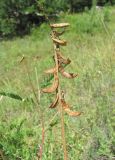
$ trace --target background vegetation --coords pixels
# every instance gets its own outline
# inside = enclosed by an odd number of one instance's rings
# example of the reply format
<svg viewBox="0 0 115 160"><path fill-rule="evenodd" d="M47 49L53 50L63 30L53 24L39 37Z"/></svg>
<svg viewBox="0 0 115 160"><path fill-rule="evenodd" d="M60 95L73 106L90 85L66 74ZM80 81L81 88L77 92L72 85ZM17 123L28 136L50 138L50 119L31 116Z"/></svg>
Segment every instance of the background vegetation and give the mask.
<svg viewBox="0 0 115 160"><path fill-rule="evenodd" d="M115 7L108 6L101 9L97 9L86 10L81 13L73 14L61 13L60 19L57 19L58 22L69 22L71 26L69 28L63 38L68 41L68 46L62 49L63 54L69 57L73 60L69 69L80 75L75 79L70 82L69 80L61 79L63 88L65 92L67 101L71 104L73 109L85 112L79 118L72 118L65 114L65 123L67 146L70 160L114 160L115 154L114 116L115 112L114 105L114 84L115 78L114 63L115 59L114 55L115 49ZM50 38L50 29L47 23L43 23L38 27L32 27L34 23L25 23L29 21L26 19L28 14L22 14L23 7L27 6L27 10L31 3L30 1L24 4L17 5L21 7L15 10L20 14L17 16L23 15L24 20L18 22L15 15L12 20L7 16L11 7L7 7L5 13L4 10L6 5L9 1L4 4L5 1L0 1L1 4L5 6L0 8L6 16L3 24L3 17L0 21L0 30L2 36L6 36L15 35L24 29L18 30L16 26L20 26L23 22L24 27L28 30L25 26L30 25L32 28L29 35L22 38L15 38L11 40L2 40L0 44L0 158L3 160L34 160L40 147L41 141L41 131L42 129L39 109L42 111L44 119L46 132L45 135L45 141L43 153L43 160L63 160L63 156L59 118L58 114L54 117L56 110L52 110L47 107L51 104L53 95L41 95L40 102L40 106L36 105L33 90L30 81L31 80L37 95L40 88L49 84L49 77L45 78L43 71L47 68L53 67L53 61L51 57L53 53L53 49L52 42ZM20 61L25 54L26 59L21 64ZM11 3L14 3L19 1L12 0ZM48 12L53 13L49 8ZM46 4L45 0L40 2L42 2ZM29 15L30 13L31 7L29 9ZM35 15L32 11L32 16ZM17 25L14 21L18 23Z"/></svg>
<svg viewBox="0 0 115 160"><path fill-rule="evenodd" d="M86 8L90 8L94 5L96 5L96 4L101 6L108 5L113 5L115 4L115 0L70 0L25 0L0 0L0 36L3 37L12 37L16 35L22 36L23 35L29 33L31 28L37 25L37 26L46 21L46 17L45 19L44 15L45 14L51 18L58 16L60 16L60 12L67 12L72 13L85 10Z"/></svg>

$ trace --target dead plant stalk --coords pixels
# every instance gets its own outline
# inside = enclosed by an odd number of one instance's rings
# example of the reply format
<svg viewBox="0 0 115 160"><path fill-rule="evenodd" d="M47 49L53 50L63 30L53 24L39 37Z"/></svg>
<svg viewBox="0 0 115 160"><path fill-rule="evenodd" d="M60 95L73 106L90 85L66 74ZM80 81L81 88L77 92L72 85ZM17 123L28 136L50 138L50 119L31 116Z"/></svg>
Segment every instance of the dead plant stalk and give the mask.
<svg viewBox="0 0 115 160"><path fill-rule="evenodd" d="M51 24L50 26L52 31L51 36L53 42L54 50L54 55L53 57L55 64L54 68L48 69L50 70L45 71L46 74L53 74L54 80L54 81L51 87L43 88L41 92L48 93L56 92L56 97L54 101L50 106L49 108L56 108L57 104L58 105L58 109L60 113L61 123L61 130L62 142L63 146L64 160L68 160L68 155L66 141L65 135L64 120L64 111L70 116L78 116L82 113L80 112L71 111L70 107L66 102L64 97L64 93L61 89L60 81L59 77L59 73L60 71L61 75L69 79L75 78L77 75L78 74L69 73L65 71L65 69L66 65L70 64L71 61L68 57L67 59L63 57L61 53L60 46L66 46L67 42L64 40L62 40L58 37L61 36L65 31L65 30L60 32L56 30L58 29L56 28L61 29L69 26L69 24L67 23L61 23L59 24Z"/></svg>
<svg viewBox="0 0 115 160"><path fill-rule="evenodd" d="M64 160L67 160L68 158L66 144L65 132L64 123L64 117L63 110L61 104L61 93L60 86L60 82L59 80L59 84L57 92L59 97L59 107L61 118L61 130L62 140L63 146L64 156ZM56 45L54 42L54 46L55 60L56 68L57 76L59 77L58 73L59 69L59 67L57 53L56 49L57 49Z"/></svg>

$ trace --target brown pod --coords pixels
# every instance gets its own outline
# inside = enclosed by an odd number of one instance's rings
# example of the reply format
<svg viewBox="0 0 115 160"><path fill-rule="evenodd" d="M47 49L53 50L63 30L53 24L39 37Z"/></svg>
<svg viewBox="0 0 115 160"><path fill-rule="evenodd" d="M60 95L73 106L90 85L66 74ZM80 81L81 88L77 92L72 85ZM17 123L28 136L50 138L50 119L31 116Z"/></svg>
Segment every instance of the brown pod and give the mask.
<svg viewBox="0 0 115 160"><path fill-rule="evenodd" d="M52 37L53 42L59 45L66 46L67 42L68 41L57 39Z"/></svg>
<svg viewBox="0 0 115 160"><path fill-rule="evenodd" d="M60 52L57 52L57 55L59 63L68 64L72 63L71 62L71 61L68 57L67 59L62 56Z"/></svg>
<svg viewBox="0 0 115 160"><path fill-rule="evenodd" d="M81 114L81 112L76 111L72 111L69 109L65 109L65 112L70 116L80 116Z"/></svg>
<svg viewBox="0 0 115 160"><path fill-rule="evenodd" d="M44 72L48 74L52 74L56 73L56 67L49 69L45 71Z"/></svg>
<svg viewBox="0 0 115 160"><path fill-rule="evenodd" d="M68 115L73 116L77 116L81 115L81 112L72 111L70 110L70 106L66 103L64 99L61 99L61 103L64 110Z"/></svg>
<svg viewBox="0 0 115 160"><path fill-rule="evenodd" d="M59 99L59 95L57 94L55 99L53 103L51 104L49 108L55 108L57 106Z"/></svg>
<svg viewBox="0 0 115 160"><path fill-rule="evenodd" d="M57 89L59 84L59 80L57 76L57 75L54 74L54 81L51 87L46 88L42 89L42 92L47 93L51 93L55 91L57 90L55 89Z"/></svg>
<svg viewBox="0 0 115 160"><path fill-rule="evenodd" d="M56 37L61 36L65 31L65 30L61 32L53 31Z"/></svg>
<svg viewBox="0 0 115 160"><path fill-rule="evenodd" d="M69 73L63 70L65 69L61 68L60 67L60 71L63 76L70 79L74 78L79 75L76 74L70 73Z"/></svg>
<svg viewBox="0 0 115 160"><path fill-rule="evenodd" d="M70 106L66 103L64 99L61 99L61 103L64 110L66 109L70 109Z"/></svg>
<svg viewBox="0 0 115 160"><path fill-rule="evenodd" d="M67 27L71 24L67 23L61 23L57 24L50 24L50 27L55 28L60 28Z"/></svg>

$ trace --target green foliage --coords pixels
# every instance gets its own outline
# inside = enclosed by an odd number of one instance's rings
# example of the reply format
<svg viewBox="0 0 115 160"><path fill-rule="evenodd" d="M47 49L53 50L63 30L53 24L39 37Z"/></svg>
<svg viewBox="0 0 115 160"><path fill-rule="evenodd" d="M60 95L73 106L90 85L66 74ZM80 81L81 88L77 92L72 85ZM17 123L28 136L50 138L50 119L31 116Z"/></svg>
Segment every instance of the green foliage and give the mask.
<svg viewBox="0 0 115 160"><path fill-rule="evenodd" d="M12 93L0 92L1 97L2 96L6 96L17 100L22 101L23 100L22 97L19 96L19 95Z"/></svg>
<svg viewBox="0 0 115 160"><path fill-rule="evenodd" d="M48 13L46 14L50 14L59 13L61 11L67 11L67 10L68 6L67 8L68 2L65 0L57 0L59 1L55 0L51 1L53 0L39 0L41 1L38 0L39 4L44 7L44 12Z"/></svg>
<svg viewBox="0 0 115 160"><path fill-rule="evenodd" d="M25 1L19 0L1 0L0 3L0 36L5 37L12 37L18 35L22 36L25 34L29 33L31 29L32 28L37 25L37 26L46 21L46 15L49 16L58 14L61 12L71 12L82 11L86 8L84 7L90 8L95 5L98 4L102 5L107 4L105 3L109 1L103 0L104 1L98 0L99 1L93 0L57 0L59 1L55 0L23 0Z"/></svg>
<svg viewBox="0 0 115 160"><path fill-rule="evenodd" d="M14 120L7 126L4 126L6 124L1 124L0 127L0 135L1 139L0 144L0 150L2 150L4 157L5 158L6 156L7 160L25 159L23 160L27 160L32 158L31 152L32 154L32 149L31 151L28 147L27 149L27 143L25 138L30 135L31 136L33 134L32 131L27 130L23 128L23 125L25 121L25 119L16 120L18 119ZM3 128L5 127L5 129Z"/></svg>
<svg viewBox="0 0 115 160"><path fill-rule="evenodd" d="M36 1L28 0L23 1L21 0L1 0L0 3L0 32L2 36L15 36L13 35L18 34L23 35L23 34L28 32L33 23L32 20L32 19L36 19L39 20L39 15L37 18L37 13L39 13L39 7L37 5Z"/></svg>
<svg viewBox="0 0 115 160"><path fill-rule="evenodd" d="M48 25L45 23L42 24L38 27L34 27L31 29L31 33L33 40L37 40L39 38L41 40L45 39L43 38L50 35L47 34L49 33L47 32L51 32L50 31L49 25Z"/></svg>
<svg viewBox="0 0 115 160"><path fill-rule="evenodd" d="M73 31L80 34L85 33L95 33L100 31L100 32L104 31L105 33L104 23L105 23L110 20L110 10L109 10L106 8L102 10L99 10L99 11L94 8L91 9L93 10L87 11L82 13L82 16L81 14L77 14L79 15L77 16L68 15L66 19L66 21L68 17L70 23L72 23L72 27Z"/></svg>

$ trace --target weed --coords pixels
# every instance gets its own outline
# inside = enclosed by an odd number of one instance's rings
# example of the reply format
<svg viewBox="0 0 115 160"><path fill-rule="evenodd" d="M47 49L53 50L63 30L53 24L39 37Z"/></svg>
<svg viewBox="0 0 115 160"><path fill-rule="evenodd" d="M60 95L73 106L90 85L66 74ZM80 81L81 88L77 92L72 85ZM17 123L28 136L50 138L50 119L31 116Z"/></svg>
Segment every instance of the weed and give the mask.
<svg viewBox="0 0 115 160"><path fill-rule="evenodd" d="M67 147L68 157L72 160L94 160L105 159L109 160L114 159L115 147L114 148L115 141L114 126L115 128L114 117L115 112L114 105L114 90L115 74L114 65L115 37L114 30L115 26L114 19L114 7L109 8L107 7L110 13L109 21L104 22L109 30L110 35L106 34L105 30L99 26L94 27L93 34L82 31L82 24L76 25L81 22L79 19L84 19L84 27L88 25L85 13L81 14L66 15L59 21L68 21L71 25L71 29L66 29L67 33L62 35L62 38L67 39L68 43L72 41L71 45L61 48L61 52L65 55L63 57L69 57L74 60L68 65L63 65L65 71L71 72L71 70L76 73L77 70L79 78L68 79L60 77L64 76L59 72L61 88L64 92L65 100L72 105L72 108L76 110L80 110L84 112L83 116L81 116L74 118L65 113L64 117L65 137L67 142L66 147ZM13 40L3 41L0 44L0 93L2 93L0 96L0 159L15 160L19 159L24 160L36 160L36 154L40 149L42 142L41 114L39 111L39 107L43 114L45 125L45 139L43 147L43 151L42 160L63 160L63 153L62 142L60 134L60 119L59 112L54 109L49 109L48 106L50 107L56 96L54 92L50 94L42 94L40 98L40 105L38 106L35 102L35 98L29 81L27 72L24 63L18 64L19 61L24 54L28 61L28 68L31 81L35 89L36 94L38 97L39 89L37 88L45 88L52 84L54 75L47 74L43 75L43 71L47 68L55 68L54 63L54 58L51 59L52 46L52 42L49 37L47 29L48 27L44 25L45 33L41 40L37 34L24 37L22 39L18 38ZM17 101L17 99L11 98L9 93L13 93L14 95L18 95L23 99L33 99L34 103L30 101ZM18 136L17 129L23 120L24 121L20 128L19 134ZM4 92L7 96L3 96Z"/></svg>
<svg viewBox="0 0 115 160"><path fill-rule="evenodd" d="M60 109L59 107L61 118L61 128L62 138L63 148L64 156L64 160L67 160L68 158L67 150L66 145L65 133L64 124L64 119L63 110L68 114L71 116L78 116L82 113L78 112L75 112L71 111L70 106L65 102L64 93L61 89L59 77L59 72L65 77L71 79L76 77L77 75L78 74L68 73L64 70L64 68L63 64L67 65L70 64L71 60L70 59L66 59L61 55L60 46L65 46L67 42L63 40L60 40L59 36L63 34L65 32L60 32L55 29L60 28L64 28L70 25L67 23L61 23L59 24L52 24L50 25L52 30L51 37L53 41L54 45L54 60L55 64L54 68L48 69L50 70L45 71L45 73L52 74L53 74L54 80L54 81L51 87L42 89L42 92L49 93L56 92L56 97L54 101L50 106L50 108L54 108L59 104Z"/></svg>

